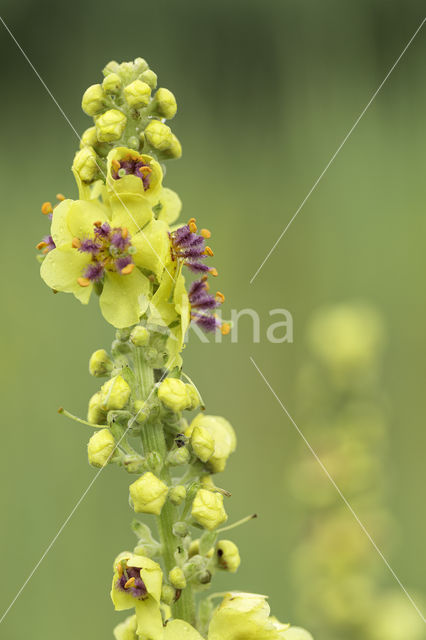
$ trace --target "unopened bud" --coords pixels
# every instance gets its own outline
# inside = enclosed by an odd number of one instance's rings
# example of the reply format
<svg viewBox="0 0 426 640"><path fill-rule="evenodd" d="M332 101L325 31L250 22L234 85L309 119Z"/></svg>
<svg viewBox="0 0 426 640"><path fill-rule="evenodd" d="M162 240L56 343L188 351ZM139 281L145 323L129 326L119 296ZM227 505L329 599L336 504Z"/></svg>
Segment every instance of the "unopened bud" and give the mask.
<svg viewBox="0 0 426 640"><path fill-rule="evenodd" d="M181 447L170 452L167 457L167 463L171 466L175 466L184 465L188 463L190 459L190 453L186 447Z"/></svg>
<svg viewBox="0 0 426 640"><path fill-rule="evenodd" d="M150 413L150 409L149 404L144 401L138 400L134 402L135 420L139 424L144 423L147 419Z"/></svg>
<svg viewBox="0 0 426 640"><path fill-rule="evenodd" d="M172 133L170 127L158 120L152 120L147 126L144 133L146 139L151 146L160 151L164 151L170 147L172 143Z"/></svg>
<svg viewBox="0 0 426 640"><path fill-rule="evenodd" d="M161 601L170 606L174 601L176 595L176 591L172 586L167 584L163 584L161 594Z"/></svg>
<svg viewBox="0 0 426 640"><path fill-rule="evenodd" d="M188 384L186 385L190 401L190 405L186 408L190 411L192 411L196 409L200 406L201 402L200 400L200 396L196 388L192 384Z"/></svg>
<svg viewBox="0 0 426 640"><path fill-rule="evenodd" d="M194 452L197 457L203 462L207 462L212 455L215 449L215 442L213 437L208 430L200 426L196 426L193 430L191 436L191 445Z"/></svg>
<svg viewBox="0 0 426 640"><path fill-rule="evenodd" d="M120 68L120 66L118 62L114 60L112 60L105 66L102 72L104 76L106 76L111 73L118 73Z"/></svg>
<svg viewBox="0 0 426 640"><path fill-rule="evenodd" d="M146 513L160 515L161 511L166 499L168 492L168 487L158 478L152 472L146 472L140 478L130 485L129 489L131 498L135 512L140 513Z"/></svg>
<svg viewBox="0 0 426 640"><path fill-rule="evenodd" d="M90 116L94 116L100 113L104 109L105 105L105 94L101 85L99 84L94 84L89 87L85 92L82 99L82 108L85 113Z"/></svg>
<svg viewBox="0 0 426 640"><path fill-rule="evenodd" d="M82 181L87 183L92 182L98 173L99 169L97 163L97 156L95 150L89 146L85 146L75 154L72 167L77 173Z"/></svg>
<svg viewBox="0 0 426 640"><path fill-rule="evenodd" d="M103 91L107 94L117 94L121 87L122 81L118 74L114 73L109 73L105 78L102 84Z"/></svg>
<svg viewBox="0 0 426 640"><path fill-rule="evenodd" d="M154 99L154 107L156 112L162 117L168 119L172 119L176 113L177 109L176 99L172 92L165 88L159 88L156 93Z"/></svg>
<svg viewBox="0 0 426 640"><path fill-rule="evenodd" d="M117 109L110 109L96 119L96 128L98 140L101 142L112 142L120 139L126 126L127 120L126 116L122 112Z"/></svg>
<svg viewBox="0 0 426 640"><path fill-rule="evenodd" d="M107 411L118 409L123 409L129 400L131 391L129 386L122 376L118 375L110 379L101 387L100 396L102 408Z"/></svg>
<svg viewBox="0 0 426 640"><path fill-rule="evenodd" d="M182 147L180 142L176 136L172 132L171 142L170 146L162 152L162 157L170 159L179 159L182 155Z"/></svg>
<svg viewBox="0 0 426 640"><path fill-rule="evenodd" d="M138 325L134 327L130 335L130 340L135 346L139 347L144 346L148 343L149 339L149 331L143 326Z"/></svg>
<svg viewBox="0 0 426 640"><path fill-rule="evenodd" d="M165 378L158 387L158 397L165 406L177 412L181 411L187 408L190 403L188 392L185 384L182 380L175 378Z"/></svg>
<svg viewBox="0 0 426 640"><path fill-rule="evenodd" d="M188 525L184 522L176 522L173 526L173 533L175 536L183 538L187 536L189 532Z"/></svg>
<svg viewBox="0 0 426 640"><path fill-rule="evenodd" d="M229 422L224 418L220 416L213 416L200 413L195 417L185 435L189 437L196 426L201 426L207 430L212 436L214 440L215 446L214 452L208 461L208 466L211 471L215 473L223 471L225 468L227 460L236 447L236 436L234 430Z"/></svg>
<svg viewBox="0 0 426 640"><path fill-rule="evenodd" d="M241 562L238 548L232 541L226 540L221 540L216 543L215 552L218 566L222 569L228 571L232 573L236 572Z"/></svg>
<svg viewBox="0 0 426 640"><path fill-rule="evenodd" d="M88 445L88 456L89 464L96 467L102 467L108 464L109 460L115 449L115 440L109 429L102 429L94 433L90 439Z"/></svg>
<svg viewBox="0 0 426 640"><path fill-rule="evenodd" d="M102 393L98 392L93 395L89 401L88 411L87 416L87 420L92 424L100 424L104 423L106 418L106 414L102 407L101 402L101 394Z"/></svg>
<svg viewBox="0 0 426 640"><path fill-rule="evenodd" d="M80 144L80 148L82 148L86 146L91 146L91 147L95 146L98 142L96 131L96 126L95 128L94 126L89 128L84 131L81 137Z"/></svg>
<svg viewBox="0 0 426 640"><path fill-rule="evenodd" d="M140 77L142 81L149 85L150 89L152 90L156 88L157 84L157 75L152 70L148 69L142 73Z"/></svg>
<svg viewBox="0 0 426 640"><path fill-rule="evenodd" d="M291 627L284 631L282 635L283 640L314 640L311 634L303 628L290 626Z"/></svg>
<svg viewBox="0 0 426 640"><path fill-rule="evenodd" d="M144 59L140 57L136 57L133 62L134 68L137 73L142 73L147 70L149 66L145 59Z"/></svg>
<svg viewBox="0 0 426 640"><path fill-rule="evenodd" d="M147 83L140 80L136 80L131 83L125 87L123 92L127 103L129 106L138 109L147 106L150 100L151 92L151 87Z"/></svg>
<svg viewBox="0 0 426 640"><path fill-rule="evenodd" d="M179 506L185 499L187 494L186 489L183 485L178 485L170 489L169 494L169 498L172 503L176 506Z"/></svg>
<svg viewBox="0 0 426 640"><path fill-rule="evenodd" d="M102 377L109 374L112 370L113 364L107 353L104 349L99 349L93 353L89 361L89 371L92 376L97 377Z"/></svg>
<svg viewBox="0 0 426 640"><path fill-rule="evenodd" d="M168 577L171 585L177 589L184 589L186 586L186 579L184 573L180 567L174 567L169 573Z"/></svg>
<svg viewBox="0 0 426 640"><path fill-rule="evenodd" d="M211 582L212 576L211 572L207 570L205 570L198 575L198 580L200 583L201 584L208 584Z"/></svg>
<svg viewBox="0 0 426 640"><path fill-rule="evenodd" d="M223 497L221 494L212 492L205 489L199 489L194 499L192 507L192 515L199 524L206 529L210 530L214 530L221 524L227 520L227 515L223 506Z"/></svg>

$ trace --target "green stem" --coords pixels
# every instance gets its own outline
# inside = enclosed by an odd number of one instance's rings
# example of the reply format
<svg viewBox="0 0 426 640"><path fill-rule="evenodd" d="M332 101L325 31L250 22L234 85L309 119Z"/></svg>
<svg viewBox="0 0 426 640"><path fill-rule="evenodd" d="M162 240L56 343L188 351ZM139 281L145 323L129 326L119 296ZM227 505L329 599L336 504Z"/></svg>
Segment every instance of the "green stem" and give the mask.
<svg viewBox="0 0 426 640"><path fill-rule="evenodd" d="M173 533L173 526L177 519L175 508L168 500L164 505L160 514L157 518L157 524L160 541L162 545L162 553L166 574L176 565L174 554L179 542ZM145 457L150 452L157 452L163 462L166 457L167 450L163 426L160 422L147 421L140 430ZM146 401L152 393L154 382L154 376L153 369L145 361L143 357L143 349L136 347L134 353L135 371L137 382L136 392L139 400ZM182 590L179 600L173 606L173 612L175 616L192 624L195 622L195 607L194 598L191 585ZM160 478L167 486L171 486L171 478L167 466L163 464L160 474Z"/></svg>

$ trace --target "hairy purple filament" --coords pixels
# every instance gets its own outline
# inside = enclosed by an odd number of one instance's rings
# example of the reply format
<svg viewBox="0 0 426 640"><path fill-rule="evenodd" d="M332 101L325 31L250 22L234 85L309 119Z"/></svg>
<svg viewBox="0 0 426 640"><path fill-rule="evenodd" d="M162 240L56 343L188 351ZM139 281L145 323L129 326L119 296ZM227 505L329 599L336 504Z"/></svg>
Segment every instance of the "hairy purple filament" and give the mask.
<svg viewBox="0 0 426 640"><path fill-rule="evenodd" d="M150 175L152 171L151 167L139 155L134 157L130 154L120 161L114 161L112 174L113 178L117 180L125 175L133 175L141 179L145 191L149 188L151 179Z"/></svg>
<svg viewBox="0 0 426 640"><path fill-rule="evenodd" d="M116 587L120 590L130 594L135 598L140 599L144 599L148 594L145 584L140 576L140 569L135 567L128 567L123 569L123 573L116 583ZM126 584L131 577L135 579L131 586L125 587Z"/></svg>
<svg viewBox="0 0 426 640"><path fill-rule="evenodd" d="M214 315L208 313L209 311L218 307L222 302L215 297L208 293L208 285L205 277L200 280L193 282L189 291L188 295L191 306L191 319L205 331L214 331L222 325Z"/></svg>
<svg viewBox="0 0 426 640"><path fill-rule="evenodd" d="M204 260L207 256L205 252L205 241L204 237L191 231L189 225L184 225L176 230L170 235L172 246L172 255L173 259L179 259L183 260L185 265L191 270L195 272L207 272L211 270L208 266L199 261Z"/></svg>
<svg viewBox="0 0 426 640"><path fill-rule="evenodd" d="M130 249L132 247L130 238L127 229L118 227L113 228L106 222L102 223L98 222L94 224L94 238L86 238L82 240L78 249L81 253L87 253L91 255L91 262L85 270L83 274L84 278L91 282L97 282L101 280L106 270L120 272L133 263ZM130 273L128 269L125 273Z"/></svg>

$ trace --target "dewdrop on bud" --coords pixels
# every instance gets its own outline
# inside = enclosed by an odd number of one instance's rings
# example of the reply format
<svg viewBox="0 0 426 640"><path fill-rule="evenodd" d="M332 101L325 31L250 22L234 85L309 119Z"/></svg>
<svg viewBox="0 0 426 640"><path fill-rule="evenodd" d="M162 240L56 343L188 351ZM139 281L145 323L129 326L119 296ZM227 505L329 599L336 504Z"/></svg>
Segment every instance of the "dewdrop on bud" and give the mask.
<svg viewBox="0 0 426 640"><path fill-rule="evenodd" d="M158 387L158 397L163 404L168 408L176 412L182 411L188 407L190 403L190 400L186 385L182 380L175 378L165 378Z"/></svg>
<svg viewBox="0 0 426 640"><path fill-rule="evenodd" d="M236 572L241 562L238 548L231 540L221 540L216 543L215 551L218 567L232 573Z"/></svg>
<svg viewBox="0 0 426 640"><path fill-rule="evenodd" d="M98 172L97 158L95 150L89 146L85 146L75 154L72 166L83 182L92 182L96 176Z"/></svg>
<svg viewBox="0 0 426 640"><path fill-rule="evenodd" d="M120 139L126 126L127 120L126 116L120 111L116 109L110 109L96 119L96 129L98 140L101 142L112 142Z"/></svg>
<svg viewBox="0 0 426 640"><path fill-rule="evenodd" d="M113 631L115 640L137 640L138 636L137 633L137 629L138 625L136 615L132 615L116 626Z"/></svg>
<svg viewBox="0 0 426 640"><path fill-rule="evenodd" d="M122 81L118 74L114 73L109 73L105 78L102 84L102 87L105 93L113 95L118 93L121 87Z"/></svg>
<svg viewBox="0 0 426 640"><path fill-rule="evenodd" d="M136 80L131 83L125 87L123 92L127 103L129 106L138 109L147 106L150 100L151 92L151 87L147 83L140 80Z"/></svg>
<svg viewBox="0 0 426 640"><path fill-rule="evenodd" d="M129 386L122 376L117 375L106 382L101 388L100 394L101 406L105 411L123 409L129 400L131 391Z"/></svg>
<svg viewBox="0 0 426 640"><path fill-rule="evenodd" d="M215 449L215 442L213 436L204 428L200 426L196 426L193 430L191 436L191 440L190 440L192 448L196 456L203 462L207 462L212 455Z"/></svg>
<svg viewBox="0 0 426 640"><path fill-rule="evenodd" d="M140 78L144 83L148 84L151 89L152 90L156 88L157 84L157 75L152 70L148 69L141 74Z"/></svg>
<svg viewBox="0 0 426 640"><path fill-rule="evenodd" d="M169 494L169 499L175 506L179 506L185 499L187 494L185 486L181 485L178 485L170 489Z"/></svg>
<svg viewBox="0 0 426 640"><path fill-rule="evenodd" d="M112 371L113 363L104 349L99 349L93 353L89 361L89 371L92 376L97 377L102 377L109 374Z"/></svg>
<svg viewBox="0 0 426 640"><path fill-rule="evenodd" d="M110 458L114 451L115 447L115 440L109 429L105 428L100 430L93 434L88 443L88 456L89 464L96 467L103 467L109 462Z"/></svg>
<svg viewBox="0 0 426 640"><path fill-rule="evenodd" d="M140 347L144 346L148 343L149 339L149 331L144 327L139 325L134 327L130 335L130 340L135 346Z"/></svg>
<svg viewBox="0 0 426 640"><path fill-rule="evenodd" d="M101 424L105 422L106 416L105 412L102 407L101 402L101 393L97 392L90 398L88 407L87 420L92 424Z"/></svg>
<svg viewBox="0 0 426 640"><path fill-rule="evenodd" d="M170 127L158 120L152 120L147 126L144 133L146 139L151 146L159 151L163 151L167 149L171 146L172 142L172 133Z"/></svg>
<svg viewBox="0 0 426 640"><path fill-rule="evenodd" d="M81 137L80 143L80 147L81 149L87 146L91 147L95 146L98 142L96 131L96 126L95 128L94 126L89 128L84 131Z"/></svg>
<svg viewBox="0 0 426 640"><path fill-rule="evenodd" d="M105 105L105 94L101 85L99 84L94 84L89 87L85 92L82 99L82 108L85 113L90 116L94 116L100 113L104 109Z"/></svg>
<svg viewBox="0 0 426 640"><path fill-rule="evenodd" d="M168 487L151 472L147 472L129 486L129 491L135 512L159 515L166 500L168 492Z"/></svg>
<svg viewBox="0 0 426 640"><path fill-rule="evenodd" d="M199 489L194 499L192 507L192 516L201 526L208 530L213 530L223 523L227 520L227 515L223 506L223 497L221 494L212 492L205 489Z"/></svg>
<svg viewBox="0 0 426 640"><path fill-rule="evenodd" d="M168 119L172 119L175 115L177 111L177 106L175 97L172 92L165 88L159 88L156 93L154 99L154 107L156 112L162 117Z"/></svg>
<svg viewBox="0 0 426 640"><path fill-rule="evenodd" d="M168 577L171 584L176 589L184 589L186 586L186 579L183 570L179 567L174 567L169 573Z"/></svg>
<svg viewBox="0 0 426 640"><path fill-rule="evenodd" d="M172 605L175 599L176 595L176 591L172 586L167 584L163 584L161 594L161 601L167 605Z"/></svg>

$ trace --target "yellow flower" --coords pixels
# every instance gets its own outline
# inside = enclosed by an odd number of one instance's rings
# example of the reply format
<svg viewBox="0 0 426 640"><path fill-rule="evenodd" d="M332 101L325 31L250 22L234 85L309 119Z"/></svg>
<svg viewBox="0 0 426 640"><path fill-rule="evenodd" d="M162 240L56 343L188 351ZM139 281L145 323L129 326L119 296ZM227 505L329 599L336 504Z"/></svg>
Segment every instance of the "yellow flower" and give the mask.
<svg viewBox="0 0 426 640"><path fill-rule="evenodd" d="M89 464L96 467L104 467L109 461L115 449L115 440L109 429L101 429L92 435L88 444L88 456Z"/></svg>
<svg viewBox="0 0 426 640"><path fill-rule="evenodd" d="M114 632L114 636L116 640L138 640L136 632L137 627L137 623L136 614L127 618L121 623L115 627Z"/></svg>
<svg viewBox="0 0 426 640"><path fill-rule="evenodd" d="M147 472L130 485L129 489L131 498L135 512L140 513L144 513L160 515L168 493L168 487L151 472Z"/></svg>
<svg viewBox="0 0 426 640"><path fill-rule="evenodd" d="M234 430L229 422L225 418L218 416L205 415L200 412L194 419L185 433L186 437L191 437L193 430L197 427L202 427L210 433L214 440L214 452L208 461L207 465L213 473L220 472L225 469L227 459L236 447L236 436Z"/></svg>
<svg viewBox="0 0 426 640"><path fill-rule="evenodd" d="M216 529L218 526L227 520L227 515L223 506L223 495L204 489L199 489L194 499L192 507L192 515L197 522L202 525L205 529L212 530Z"/></svg>
<svg viewBox="0 0 426 640"><path fill-rule="evenodd" d="M108 192L113 196L125 194L139 195L150 201L152 205L157 204L161 192L163 175L159 163L153 158L146 154L141 154L133 149L122 147L116 147L108 154L107 167L107 181L106 181Z"/></svg>
<svg viewBox="0 0 426 640"><path fill-rule="evenodd" d="M167 623L164 632L164 640L203 640L202 636L188 623L182 620L176 619Z"/></svg>
<svg viewBox="0 0 426 640"><path fill-rule="evenodd" d="M282 636L274 621L269 617L270 609L266 601L266 596L246 593L233 592L227 594L218 608L213 615L209 627L208 640L279 640Z"/></svg>

